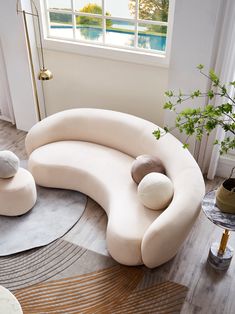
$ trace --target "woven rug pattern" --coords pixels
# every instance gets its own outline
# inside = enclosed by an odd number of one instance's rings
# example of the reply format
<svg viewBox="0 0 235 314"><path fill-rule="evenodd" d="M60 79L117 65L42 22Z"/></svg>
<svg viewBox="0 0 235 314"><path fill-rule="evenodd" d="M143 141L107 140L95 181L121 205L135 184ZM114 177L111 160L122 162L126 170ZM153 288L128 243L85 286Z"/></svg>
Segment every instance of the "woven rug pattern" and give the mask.
<svg viewBox="0 0 235 314"><path fill-rule="evenodd" d="M0 284L10 290L18 299L22 307L24 314L92 314L145 314L150 313L155 314L180 313L187 291L187 287L173 282L164 281L158 277L157 272L150 271L144 267L129 267L120 265L111 258L85 249L66 241L60 239L47 246L6 257L0 257Z"/></svg>
<svg viewBox="0 0 235 314"><path fill-rule="evenodd" d="M172 282L169 281L157 284L145 289L141 289L137 291L133 291L127 299L127 300L117 306L114 310L109 312L113 314L127 314L140 313L138 314L154 313L152 314L180 313L184 301L187 294L188 288L182 285Z"/></svg>
<svg viewBox="0 0 235 314"><path fill-rule="evenodd" d="M29 288L18 290L15 294L20 303L25 314L62 313L70 314L77 313L92 314L90 313L125 314L141 313L139 314L154 313L164 314L169 313L180 313L187 291L187 287L171 282L160 283L146 289L135 289L143 276L143 270L136 268L130 268L122 266L114 266L114 267L88 274L51 282L36 285Z"/></svg>
<svg viewBox="0 0 235 314"><path fill-rule="evenodd" d="M124 267L118 265L111 268L87 274L41 284L17 291L15 295L19 301L25 313L89 313L105 313L107 310L112 308L128 297L140 281L143 275L142 269Z"/></svg>
<svg viewBox="0 0 235 314"><path fill-rule="evenodd" d="M10 290L14 290L47 280L53 277L57 274L68 268L80 258L87 250L64 240L60 239L52 243L39 249L35 249L21 253L6 257L0 257L0 284Z"/></svg>

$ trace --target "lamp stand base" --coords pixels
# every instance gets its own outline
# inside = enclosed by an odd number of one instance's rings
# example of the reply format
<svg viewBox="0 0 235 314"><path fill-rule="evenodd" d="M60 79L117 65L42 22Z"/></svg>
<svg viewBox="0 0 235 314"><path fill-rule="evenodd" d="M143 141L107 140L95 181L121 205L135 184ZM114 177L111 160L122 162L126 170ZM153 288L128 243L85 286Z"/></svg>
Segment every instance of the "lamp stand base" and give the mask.
<svg viewBox="0 0 235 314"><path fill-rule="evenodd" d="M212 267L217 270L224 271L225 271L229 268L233 255L233 250L230 246L226 246L226 247L223 254L219 254L220 244L221 243L213 243L210 249L207 261L210 265Z"/></svg>

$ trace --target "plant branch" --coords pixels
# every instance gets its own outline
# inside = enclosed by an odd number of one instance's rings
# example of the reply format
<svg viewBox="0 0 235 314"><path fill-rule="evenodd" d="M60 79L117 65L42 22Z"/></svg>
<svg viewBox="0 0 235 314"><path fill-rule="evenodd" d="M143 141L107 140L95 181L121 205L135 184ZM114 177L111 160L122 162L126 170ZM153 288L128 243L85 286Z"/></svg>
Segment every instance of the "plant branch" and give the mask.
<svg viewBox="0 0 235 314"><path fill-rule="evenodd" d="M187 143L190 136L195 135L198 140L200 140L205 132L208 136L215 128L219 126L226 132L224 133L230 132L232 136L228 135L223 141L215 141L215 144L220 144L220 154L226 153L230 149L235 147L235 115L234 111L235 103L235 99L230 96L228 92L228 86L229 84L235 88L235 81L224 84L221 83L219 78L213 70L212 70L207 74L201 70L205 67L199 64L198 68L203 76L210 80L212 84L211 88L206 92L202 92L199 90L195 90L190 94L183 94L179 89L179 94L177 95L172 91L168 91L164 94L171 100L165 103L164 108L175 112L176 116L175 126L168 128L167 126L163 129L167 132L177 129L187 135L186 142L183 147L188 147ZM190 108L183 108L180 112L180 104L189 100L193 101L197 98L207 98L208 101L215 98L216 96L216 105L211 105L207 100L207 105L195 106L191 105ZM154 136L158 139L163 135L161 130L159 129L153 132ZM217 100L221 97L221 103Z"/></svg>

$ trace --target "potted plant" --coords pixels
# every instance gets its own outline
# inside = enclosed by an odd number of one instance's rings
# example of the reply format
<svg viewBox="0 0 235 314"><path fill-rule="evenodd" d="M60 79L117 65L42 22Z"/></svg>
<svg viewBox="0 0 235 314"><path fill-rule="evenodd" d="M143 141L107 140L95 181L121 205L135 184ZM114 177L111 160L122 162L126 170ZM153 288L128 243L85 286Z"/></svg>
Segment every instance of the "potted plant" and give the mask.
<svg viewBox="0 0 235 314"><path fill-rule="evenodd" d="M201 74L211 81L211 87L207 92L202 92L198 89L193 91L189 94L184 94L181 90L176 94L170 90L165 93L168 99L163 108L172 111L176 114L175 126L169 128L164 126L164 131L158 129L153 132L153 135L158 139L166 133L178 128L181 133L186 133L187 139L183 145L185 149L189 147L188 140L193 134L199 142L204 134L209 135L214 129L220 126L225 131L226 135L222 141L216 140L213 145L220 145L220 155L227 153L231 149L235 149L235 97L228 92L229 87L232 87L232 93L234 96L235 88L235 80L227 83L222 83L219 77L212 69L207 73L204 72L204 66L200 63L197 67ZM217 196L218 202L222 211L231 212L235 213L235 179L230 178L225 181L217 191ZM180 105L185 102L189 101L193 101L197 98L207 98L210 102L216 97L220 97L221 101L220 104L215 106L209 103L205 106L201 106L196 108L186 108L180 111Z"/></svg>

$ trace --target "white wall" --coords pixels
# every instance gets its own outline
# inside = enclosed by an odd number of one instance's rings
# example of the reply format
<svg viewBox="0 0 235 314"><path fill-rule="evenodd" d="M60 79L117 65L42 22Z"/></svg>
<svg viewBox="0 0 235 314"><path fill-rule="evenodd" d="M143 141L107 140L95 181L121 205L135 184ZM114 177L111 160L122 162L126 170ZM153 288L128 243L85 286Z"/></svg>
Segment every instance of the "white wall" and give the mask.
<svg viewBox="0 0 235 314"><path fill-rule="evenodd" d="M8 80L5 62L3 55L1 40L0 41L0 119L1 119L14 123L15 121L11 98L10 93Z"/></svg>
<svg viewBox="0 0 235 314"><path fill-rule="evenodd" d="M54 79L44 84L46 109L48 114L69 108L80 107L93 107L106 108L131 113L150 120L162 126L165 112L162 108L165 100L164 93L166 89L182 87L187 91L196 86L203 89L207 84L198 74L195 68L198 63L203 63L207 66L211 64L216 21L217 17L219 0L204 0L203 2L195 0L182 0L176 1L170 69L117 61L51 50L45 51L45 65L54 73ZM27 129L35 122L36 117L33 104L34 99L33 94L24 36L22 20L17 16L15 6L16 0L1 1L0 20L0 34L3 44L13 104L18 128ZM166 121L172 121L167 115ZM8 26L11 20L11 27Z"/></svg>
<svg viewBox="0 0 235 314"><path fill-rule="evenodd" d="M17 128L24 130L28 130L36 121L36 114L34 104L34 97L31 79L26 46L22 18L16 14L16 0L8 0L6 1L1 1L0 8L0 37L2 45L2 48L6 65L8 80Z"/></svg>
<svg viewBox="0 0 235 314"><path fill-rule="evenodd" d="M164 112L162 108L164 100L164 92L167 88L168 70L165 68L160 68L144 65L91 57L70 53L47 50L45 53L46 61L46 65L53 73L54 79L44 85L47 113L51 114L65 109L79 107L92 107L110 109L130 113L145 118L162 125Z"/></svg>
<svg viewBox="0 0 235 314"><path fill-rule="evenodd" d="M54 74L54 80L45 85L46 108L49 114L68 108L81 107L95 107L112 109L131 113L150 120L160 125L164 124L164 114L166 124L172 124L173 117L162 109L165 100L164 93L168 88L178 90L179 86L187 92L195 88L206 89L208 82L197 72L196 67L200 62L209 68L213 62L213 51L217 17L220 0L206 0L202 2L195 0L181 0L175 2L175 12L170 66L169 69L142 65L85 56L71 53L47 50L46 55L46 64ZM194 152L195 140L191 140L191 151ZM176 137L182 138L181 134L176 133ZM188 102L187 106L192 105Z"/></svg>
<svg viewBox="0 0 235 314"><path fill-rule="evenodd" d="M218 28L216 28L217 22L219 19L219 7L222 0L206 0L202 1L194 0L180 0L175 2L175 13L173 31L172 47L169 72L169 80L168 89L178 92L179 88L183 91L187 93L197 89L204 91L208 88L208 80L201 76L196 68L197 64L204 64L205 68L209 69L214 66L214 60ZM165 118L165 123L172 126L174 125L174 115L167 111ZM206 100L200 100L200 102L189 102L185 103L185 107L203 105ZM190 151L195 154L195 139L191 138L190 141ZM175 135L182 140L186 138L175 131Z"/></svg>

